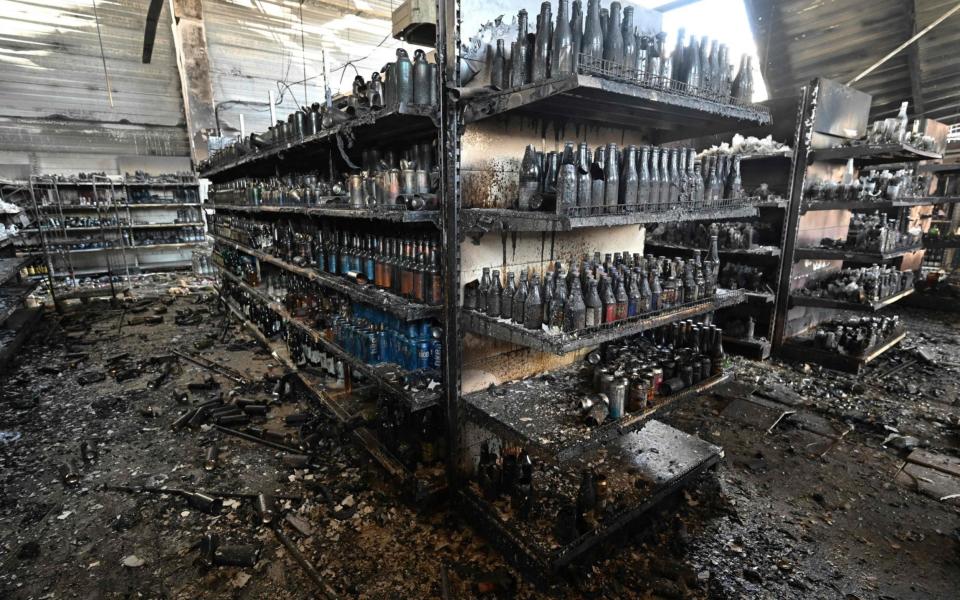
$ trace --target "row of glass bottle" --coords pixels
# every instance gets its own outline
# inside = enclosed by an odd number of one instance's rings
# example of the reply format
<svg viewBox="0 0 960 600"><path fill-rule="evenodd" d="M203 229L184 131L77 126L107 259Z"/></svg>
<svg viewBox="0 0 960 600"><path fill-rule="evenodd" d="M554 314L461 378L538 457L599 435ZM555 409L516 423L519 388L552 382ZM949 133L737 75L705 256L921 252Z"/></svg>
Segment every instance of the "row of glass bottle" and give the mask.
<svg viewBox="0 0 960 600"><path fill-rule="evenodd" d="M592 214L665 211L676 208L695 209L718 206L725 199L740 199L744 197L739 156L706 157L707 171L703 171L694 149L646 147L627 146L622 152L615 143L597 147L593 154L586 143L566 142L562 152L541 153L532 145L527 146L520 167L517 209L536 210L554 207L559 214ZM553 207L548 201L555 198Z"/></svg>
<svg viewBox="0 0 960 600"><path fill-rule="evenodd" d="M404 48L397 48L396 53L397 61L387 63L381 71L372 73L368 82L358 73L355 78L344 109L339 107L333 102L332 91L327 87L324 105L314 102L308 109L298 110L289 114L286 120L279 120L264 133L252 133L246 138L223 148L201 164L201 170L220 165L248 154L272 147L299 143L305 138L346 123L356 118L359 114L372 110L413 107L436 108L438 101L438 64L427 61L424 50L416 49L413 62Z"/></svg>
<svg viewBox="0 0 960 600"><path fill-rule="evenodd" d="M855 303L869 303L879 301L913 287L914 283L914 271L902 271L890 266L873 265L869 267L848 268L819 279L813 279L807 282L805 286L798 291L798 295L830 298Z"/></svg>
<svg viewBox="0 0 960 600"><path fill-rule="evenodd" d="M123 208L124 203L134 205L160 203L173 204L200 203L196 187L152 189L145 187L126 187L119 184L112 188L106 185L102 187L98 184L97 188L73 189L36 188L38 205L45 207L96 206Z"/></svg>
<svg viewBox="0 0 960 600"><path fill-rule="evenodd" d="M912 230L901 230L898 226L898 220L891 218L885 213L867 214L854 212L851 216L846 240L842 247L871 252L888 252L903 248L915 247L919 244L922 236L922 230L918 227Z"/></svg>
<svg viewBox="0 0 960 600"><path fill-rule="evenodd" d="M289 312L317 325L319 331L328 331L335 344L347 353L367 364L393 363L408 371L439 369L442 356L442 330L431 320L404 321L378 308L350 301L341 296L321 291L314 282L294 274L282 271L267 276L266 289L262 291L271 300L283 305ZM245 316L255 323L269 339L287 331L283 318L257 297L241 288L227 285L227 289L243 308Z"/></svg>
<svg viewBox="0 0 960 600"><path fill-rule="evenodd" d="M867 174L855 177L854 159L849 159L841 181L814 179L805 186L804 197L809 200L820 201L842 200L851 201L891 201L928 196L933 175L928 173L920 174L909 168L894 171L886 170L870 170Z"/></svg>
<svg viewBox="0 0 960 600"><path fill-rule="evenodd" d="M712 223L708 224L687 222L659 224L654 231L649 233L647 240L652 245L657 243L680 245L691 248L710 249L711 255L715 257L720 249L752 249L760 243L761 232L773 229L770 223L733 222L726 221L722 223Z"/></svg>
<svg viewBox="0 0 960 600"><path fill-rule="evenodd" d="M623 254L607 254L602 264L598 252L592 260L585 258L565 273L560 261L555 262L553 271L547 272L542 283L539 274L533 273L528 280L528 270L521 270L518 283L513 272L508 272L505 287L499 270L483 267L481 279L467 284L464 289L464 307L500 319L507 319L527 329L570 333L715 296L718 264L712 260L701 261L700 251L696 251L690 260Z"/></svg>
<svg viewBox="0 0 960 600"><path fill-rule="evenodd" d="M588 0L587 13L583 15L581 1L573 0L571 14L568 0L559 0L558 13L554 21L550 2L542 2L534 36L528 34L528 12L520 10L517 17L518 33L516 41L497 39L491 67L491 85L502 89L562 76L567 73L581 71L613 76L644 84L722 99L732 96L737 100L750 101L754 86L751 57L742 55L739 72L734 76L733 65L729 63L727 46L703 37L699 42L692 35L688 46L684 46L685 31L681 28L672 56L666 48L666 33L661 32L653 36L641 34L634 25L634 9L630 5L623 8L621 18L621 2L610 2L609 9L601 9L599 0Z"/></svg>
<svg viewBox="0 0 960 600"><path fill-rule="evenodd" d="M350 179L358 175L364 183L359 189L368 191L363 197L370 196L376 200L372 204L395 204L397 195L418 193L427 194L434 190L435 169L434 148L432 143L424 142L398 150L390 148L369 148L362 151L361 172L353 175L326 177L318 173L289 174L284 176L265 178L253 178L243 177L213 184L211 188L211 195L217 203L228 205L259 206L317 206L337 198L350 199L352 189ZM360 205L372 203L360 201Z"/></svg>
<svg viewBox="0 0 960 600"><path fill-rule="evenodd" d="M587 361L593 368L588 373L593 391L603 394L609 409L606 415L589 406L581 406L593 420L602 423L605 416L616 420L627 414L651 408L656 402L656 397L675 394L721 372L724 355L722 343L723 330L715 326L686 320L659 327L622 341L605 345L602 350L590 354Z"/></svg>
<svg viewBox="0 0 960 600"><path fill-rule="evenodd" d="M297 228L291 221L260 221L247 217L217 214L212 219L213 229L216 234L267 253L296 266L312 267L318 271L347 277L354 280L365 282L404 298L434 306L443 304L443 286L440 255L437 241L431 238L412 236L400 238L355 231L313 227L305 228L301 222Z"/></svg>
<svg viewBox="0 0 960 600"><path fill-rule="evenodd" d="M179 228L147 231L134 231L132 238L128 229L121 230L119 238L112 238L104 240L101 234L74 236L69 238L51 239L46 240L52 250L76 250L130 247L148 247L163 244L188 243L199 243L205 241L205 234L202 227L192 226L184 226ZM106 231L111 236L116 233L115 229Z"/></svg>

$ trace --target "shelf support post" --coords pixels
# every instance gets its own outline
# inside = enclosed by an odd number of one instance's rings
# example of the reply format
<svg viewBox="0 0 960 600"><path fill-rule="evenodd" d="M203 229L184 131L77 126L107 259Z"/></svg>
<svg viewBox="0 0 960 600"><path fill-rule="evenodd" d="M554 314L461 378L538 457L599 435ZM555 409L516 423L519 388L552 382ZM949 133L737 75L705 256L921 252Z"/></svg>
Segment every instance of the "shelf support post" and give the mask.
<svg viewBox="0 0 960 600"><path fill-rule="evenodd" d="M463 410L461 394L461 381L462 343L459 304L460 230L459 217L461 202L459 169L460 163L460 119L457 102L447 92L448 88L460 88L459 61L460 35L459 0L437 0L437 36L436 43L439 78L438 87L440 126L438 157L441 172L440 185L442 260L444 280L443 345L443 364L444 404L448 441L447 472L450 488L457 489L462 481L464 452L462 446L463 424Z"/></svg>

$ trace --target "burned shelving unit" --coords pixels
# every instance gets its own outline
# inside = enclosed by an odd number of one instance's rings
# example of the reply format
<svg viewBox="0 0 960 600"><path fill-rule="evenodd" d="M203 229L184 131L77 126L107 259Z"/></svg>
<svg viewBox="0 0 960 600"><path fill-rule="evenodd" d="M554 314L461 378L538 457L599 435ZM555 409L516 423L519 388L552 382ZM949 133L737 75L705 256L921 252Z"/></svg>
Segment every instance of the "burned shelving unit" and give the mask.
<svg viewBox="0 0 960 600"><path fill-rule="evenodd" d="M746 300L716 314L714 320L724 328L724 347L729 352L760 361L770 356L775 313L776 283L781 265L785 219L790 202L788 179L793 153L789 146L755 138L745 138L735 147L728 144L718 145L720 136L706 136L686 142L701 147L712 143L714 147L700 154L706 160L738 161L743 189L753 210L752 214L734 214L728 219L704 219L696 225L673 225L672 220L664 220L648 237L645 245L655 255L710 256L715 251L721 262L722 273L726 269L727 284L732 284L735 274L738 285L749 284L741 290ZM747 226L751 230L744 236L737 236L741 243L735 244L727 233L731 226L740 228L732 231L741 234ZM712 248L709 233L713 226L718 234L717 249ZM677 236L678 232L689 234L689 227L699 227L700 236ZM749 130L761 137L768 127Z"/></svg>
<svg viewBox="0 0 960 600"><path fill-rule="evenodd" d="M917 119L911 132L904 104L899 117L876 123L868 132L868 118L872 96L821 77L803 88L798 112L790 207L777 299L777 315L773 341L774 353L855 371L903 338L897 334L856 356L816 347L809 332L820 324L843 315L876 312L913 294L913 271L918 270L924 254L920 236L912 232L929 228L929 215L920 211L938 200L949 206L960 197L932 190L932 179L923 172L922 162L940 160L947 128L931 119ZM874 238L867 228L880 234Z"/></svg>
<svg viewBox="0 0 960 600"><path fill-rule="evenodd" d="M442 312L442 270L440 260L422 262L429 248L430 256L439 256L439 203L435 186L438 127L437 65L428 63L418 50L415 60L418 71L415 100L406 98L395 75L353 85L353 92L284 117L264 132L254 133L214 156L200 170L212 182L210 228L214 246L213 260L222 273L221 298L228 309L292 371L319 409L332 414L389 474L417 498L446 486L438 455L426 448L442 447L441 401L444 393L439 371ZM395 285L382 285L387 259L391 268L403 266L404 287L401 291L399 269ZM398 429L427 437L416 444L397 442ZM416 291L412 287L414 269L418 277ZM404 66L414 66L402 52ZM397 62L386 67L394 74Z"/></svg>
<svg viewBox="0 0 960 600"><path fill-rule="evenodd" d="M56 175L34 176L23 183L32 197L29 208L34 213L34 224L23 233L32 240L27 250L46 255L53 277L77 278L105 274L116 276L157 269L183 269L193 266L192 251L205 243L205 227L198 180L194 174L181 173L155 176L139 173L120 177L92 174L65 177Z"/></svg>
<svg viewBox="0 0 960 600"><path fill-rule="evenodd" d="M451 8L448 32L460 39L445 48L472 68L448 74L453 93L451 110L462 109L463 119L446 121L455 158L446 172L454 195L446 198L445 231L459 234L460 244L447 267L451 288L447 335L463 334L446 347L447 359L460 366L456 382L448 380L447 403L452 428L460 430L454 470L461 483L456 491L466 512L514 562L542 580L644 519L721 458L721 450L652 419L661 411L727 380L718 354L707 372L678 378L677 364L671 364L673 382L621 415L608 416L601 404L591 404L600 415L589 425L583 421L583 405L597 390L578 378L584 370L602 369L621 347L633 348L637 336L661 336L679 326L672 340L689 339L692 330L720 344L721 332L708 324L717 309L748 302L746 292L717 289L701 296L684 283L668 289L692 295L660 304L625 302L621 316L589 325L520 323L477 301L471 283L495 275L507 287L506 275L553 277L558 261L577 270L568 284L557 274L557 282L570 289L587 278L581 262L589 263L592 278L600 261L606 269L640 268L647 225L668 221L721 221L756 217L763 208L746 194L697 200L692 174L658 201L642 194L587 202L581 167L577 201L569 202L571 186L553 191L550 178L525 172L530 154L542 153L544 166L566 152L585 165L585 148L593 156L632 156L641 165L644 146L651 154L678 157L694 172L693 148L668 147L670 142L707 134L768 125L771 117L767 108L660 74L640 77L619 65L581 54L567 72L502 80L496 64L482 60L518 39L528 39L523 31L526 9L515 19L482 24L485 6L465 0L440 4ZM570 530L583 471L595 468L601 460L615 471L610 477L611 504L594 523ZM493 494L482 482L492 456L506 478L521 457L543 502L527 520L522 515L528 505L506 494ZM660 30L660 14L631 6L633 23L652 40ZM703 354L704 344L685 345L687 360ZM468 40L461 26L481 29L478 38ZM608 261L590 259L593 253L618 257ZM662 465L639 465L654 454ZM553 19L545 2L541 25ZM593 182L604 174L590 166ZM654 375L648 389L661 389ZM452 14L471 15L461 24ZM678 251L673 264L686 266Z"/></svg>
<svg viewBox="0 0 960 600"><path fill-rule="evenodd" d="M554 572L662 505L721 456L721 450L651 419L664 409L725 381L722 333L710 320L716 309L749 301L746 292L717 290L714 264L678 259L649 265L668 283L662 299L620 304L617 315L567 332L522 327L465 306L461 286L489 266L544 272L556 260L575 260L589 252L643 254L644 225L665 220L723 220L754 217L766 206L740 193L720 199L697 194L692 148L683 153L684 177L664 178L656 199L617 201L614 186L601 204L568 203L546 188L538 191L537 206L517 204L521 161L529 143L544 151L561 150L565 138L589 145L660 146L695 135L769 124L769 110L749 102L748 67L734 89L723 67L712 82L676 78L665 72L635 77L618 66L577 52L578 64L504 81L489 60L496 38L529 40L517 23L483 22L485 6L470 0L445 0L437 5L436 68L419 56L413 61L414 97L428 98L428 105L401 101L395 87L407 81L388 68L383 99L357 83L353 91L314 110L298 113L215 157L202 170L213 182L215 260L223 270L223 297L231 311L298 372L313 372L308 385L330 411L345 418L351 411L324 389L363 380L385 397L364 429L378 444L365 444L375 457L400 451L391 441L399 429L413 430L428 462L428 448L448 448L446 463L446 482L478 524L496 532L492 540L529 540L525 551L505 548L519 563L538 566L541 575ZM573 373L584 357L599 370L630 358L646 361L647 387L637 384L629 414L617 419L599 415L595 426L578 425L569 439L556 438L560 452L539 452L537 489L556 491L534 526L512 519L503 502L474 493L480 438L496 436L499 393L535 374ZM601 461L623 467L610 481L616 491L589 530L564 534L558 546L551 540L559 506L575 500L580 473ZM383 236L410 239L400 255L388 244L386 264L433 266L414 270L440 285L428 295L397 290L365 261L379 262ZM392 195L392 177L420 179L418 172L402 173L387 150L396 150L415 164L429 156L430 189ZM664 52L658 12L632 8L640 34ZM417 363L397 347L397 336L378 343L381 331L406 330L408 341L429 331L432 340L418 340ZM523 439L500 428L504 443L523 445ZM329 358L356 378L329 371ZM390 422L397 405L410 419ZM680 161L679 149L667 149L662 156ZM380 461L389 472L397 472L393 458ZM424 97L417 81L436 88ZM393 352L385 361L373 344ZM483 30L475 42L462 32ZM331 252L348 263L327 263ZM374 312L375 328L361 324ZM570 388L567 393L582 397L585 390ZM618 146L605 155L619 157Z"/></svg>

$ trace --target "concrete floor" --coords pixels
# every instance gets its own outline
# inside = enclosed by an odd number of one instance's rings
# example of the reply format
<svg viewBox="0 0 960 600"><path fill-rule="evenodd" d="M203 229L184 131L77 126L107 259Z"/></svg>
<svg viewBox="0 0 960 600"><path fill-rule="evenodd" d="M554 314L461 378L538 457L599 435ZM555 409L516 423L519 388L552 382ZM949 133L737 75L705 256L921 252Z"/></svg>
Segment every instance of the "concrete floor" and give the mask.
<svg viewBox="0 0 960 600"><path fill-rule="evenodd" d="M918 437L938 457L958 457L957 367L949 365L960 346L960 323L955 317L930 313L905 313L911 332L903 346L859 377L834 376L812 367L734 361L740 383L675 409L665 421L724 448L725 462L682 496L677 512L663 515L645 532L609 548L596 563L571 568L551 589L539 588L510 568L485 540L442 504L414 506L404 501L386 475L330 421L314 421L322 435L315 465L305 470L285 466L275 450L207 430L170 430L188 383L206 380L211 373L182 360L156 388L149 385L162 369L147 359L169 355L172 349L195 351L238 370L254 383L236 389L242 398L267 400L283 368L233 324L226 323L213 301L192 296L174 300L158 325L134 324L162 304L146 302L141 313L90 305L60 319L49 314L19 358L17 367L0 382L0 598L306 598L315 587L270 530L257 521L251 501L230 502L220 517L203 514L177 496L110 491L103 486L150 483L197 490L263 491L304 497L286 507L312 528L310 536L285 528L327 583L343 598L441 598L446 587L450 597L731 598L955 598L960 581L957 509L951 500L940 502L925 481L902 477L905 452L882 446L892 429ZM209 531L229 542L261 547L256 567L210 567L200 558L196 543ZM117 363L143 367L137 376L119 382L109 373L104 381L81 384L90 374L109 370L108 360L126 353ZM917 363L882 381L878 376L913 357L910 347L920 344L936 350L937 365ZM82 478L75 487L62 483L57 465L75 459ZM277 417L306 408L289 402L274 409L267 427L285 431ZM96 440L100 456L85 464L78 455L82 440ZM217 468L202 468L208 446L222 448ZM173 321L181 310L199 314L199 324L179 326ZM188 403L202 402L214 391L187 392ZM214 376L225 393L235 386L226 378ZM500 591L480 594L481 582Z"/></svg>

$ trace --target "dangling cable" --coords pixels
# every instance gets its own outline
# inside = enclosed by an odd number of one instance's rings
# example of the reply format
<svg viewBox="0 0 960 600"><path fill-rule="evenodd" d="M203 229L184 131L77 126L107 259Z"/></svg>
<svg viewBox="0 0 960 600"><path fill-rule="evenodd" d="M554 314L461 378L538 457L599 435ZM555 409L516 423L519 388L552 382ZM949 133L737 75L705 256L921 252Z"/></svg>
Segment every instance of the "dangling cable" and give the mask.
<svg viewBox="0 0 960 600"><path fill-rule="evenodd" d="M94 13L101 55L103 66L108 98L111 108L114 108L114 104L112 96L112 87L107 67L103 44L101 31L97 9L96 0L92 0L93 9Z"/></svg>
<svg viewBox="0 0 960 600"><path fill-rule="evenodd" d="M309 107L309 103L307 95L307 80L305 56L305 43L303 19L303 0L300 0L299 10L301 41L301 56L303 71L304 102L304 107Z"/></svg>

